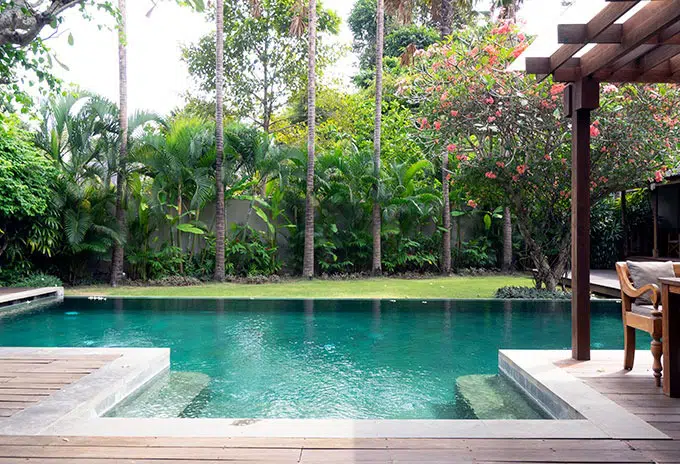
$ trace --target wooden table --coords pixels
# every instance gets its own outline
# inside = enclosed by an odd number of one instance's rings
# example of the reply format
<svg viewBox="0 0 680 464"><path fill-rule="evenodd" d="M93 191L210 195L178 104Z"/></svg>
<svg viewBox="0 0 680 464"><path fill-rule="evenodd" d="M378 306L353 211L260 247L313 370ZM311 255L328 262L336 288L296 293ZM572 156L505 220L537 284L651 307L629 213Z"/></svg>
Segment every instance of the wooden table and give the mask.
<svg viewBox="0 0 680 464"><path fill-rule="evenodd" d="M680 397L680 278L661 278L662 312L662 320L663 330L662 334L663 352L663 390L665 394L671 397Z"/></svg>

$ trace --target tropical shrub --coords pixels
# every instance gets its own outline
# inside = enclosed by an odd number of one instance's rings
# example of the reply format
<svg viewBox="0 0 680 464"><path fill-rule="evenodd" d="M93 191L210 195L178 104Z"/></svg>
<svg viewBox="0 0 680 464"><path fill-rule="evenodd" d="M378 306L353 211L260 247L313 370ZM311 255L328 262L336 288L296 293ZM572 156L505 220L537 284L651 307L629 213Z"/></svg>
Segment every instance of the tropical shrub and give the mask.
<svg viewBox="0 0 680 464"><path fill-rule="evenodd" d="M440 247L441 236L438 234L427 235L421 234L413 238L405 237L401 237L396 241L391 240L391 237L386 237L385 245L383 249L382 263L384 271L389 274L406 273L414 272L421 273L435 273L439 271Z"/></svg>
<svg viewBox="0 0 680 464"><path fill-rule="evenodd" d="M538 289L533 287L502 287L496 291L495 298L502 299L537 299L560 300L570 300L571 296L570 293L557 290Z"/></svg>
<svg viewBox="0 0 680 464"><path fill-rule="evenodd" d="M492 269L497 268L497 261L496 250L492 247L489 239L484 236L465 242L462 242L461 246L453 249L453 264L456 269Z"/></svg>
<svg viewBox="0 0 680 464"><path fill-rule="evenodd" d="M45 158L41 156L33 143L31 134L23 128L17 117L0 114L0 267L9 265L14 267L21 264L26 268L30 254L37 253L50 256L57 245L56 228L58 227L51 213L51 205L53 197L53 189L58 173Z"/></svg>
<svg viewBox="0 0 680 464"><path fill-rule="evenodd" d="M593 206L591 213L591 252L590 256L591 264L591 268L598 269L614 269L615 262L622 258L622 247L623 229L621 221L621 205L620 200L610 196Z"/></svg>
<svg viewBox="0 0 680 464"><path fill-rule="evenodd" d="M41 273L35 273L11 282L9 286L16 287L32 288L47 287L61 287L63 284L61 280L57 277L52 275Z"/></svg>
<svg viewBox="0 0 680 464"><path fill-rule="evenodd" d="M225 269L227 274L239 276L254 276L258 275L267 276L278 273L281 269L282 265L278 257L278 248L263 241L259 232L249 226L236 227L232 237L226 241L225 248Z"/></svg>

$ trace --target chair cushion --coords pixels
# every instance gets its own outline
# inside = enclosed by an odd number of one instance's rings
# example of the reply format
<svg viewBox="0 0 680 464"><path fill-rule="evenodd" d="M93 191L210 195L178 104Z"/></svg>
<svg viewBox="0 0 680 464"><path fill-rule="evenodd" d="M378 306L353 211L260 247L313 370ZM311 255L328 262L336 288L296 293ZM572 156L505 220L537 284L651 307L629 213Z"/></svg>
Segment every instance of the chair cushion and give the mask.
<svg viewBox="0 0 680 464"><path fill-rule="evenodd" d="M631 311L633 313L648 317L652 317L652 312L657 311L661 311L662 307L660 305L656 311L653 305L636 304L632 304Z"/></svg>
<svg viewBox="0 0 680 464"><path fill-rule="evenodd" d="M659 279L666 277L675 277L674 267L672 261L662 262L653 261L647 262L641 262L627 261L627 265L634 288L640 288L646 285L653 284L659 285ZM635 300L640 304L651 304L651 292L647 292Z"/></svg>

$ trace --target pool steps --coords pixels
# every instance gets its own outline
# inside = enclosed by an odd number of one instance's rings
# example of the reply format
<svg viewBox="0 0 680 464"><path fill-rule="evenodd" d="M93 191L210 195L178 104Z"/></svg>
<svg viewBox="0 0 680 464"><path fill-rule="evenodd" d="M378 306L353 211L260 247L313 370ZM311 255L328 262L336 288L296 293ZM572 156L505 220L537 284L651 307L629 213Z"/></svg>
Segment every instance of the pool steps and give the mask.
<svg viewBox="0 0 680 464"><path fill-rule="evenodd" d="M458 377L456 381L456 406L459 418L489 420L493 419L512 420L524 420L545 419L546 415L541 413L534 403L505 379L498 375L469 375Z"/></svg>
<svg viewBox="0 0 680 464"><path fill-rule="evenodd" d="M204 373L196 372L170 371L154 382L132 398L127 399L105 415L109 417L118 417L137 418L141 417L174 418L181 417L185 411L206 388L210 381L210 377Z"/></svg>

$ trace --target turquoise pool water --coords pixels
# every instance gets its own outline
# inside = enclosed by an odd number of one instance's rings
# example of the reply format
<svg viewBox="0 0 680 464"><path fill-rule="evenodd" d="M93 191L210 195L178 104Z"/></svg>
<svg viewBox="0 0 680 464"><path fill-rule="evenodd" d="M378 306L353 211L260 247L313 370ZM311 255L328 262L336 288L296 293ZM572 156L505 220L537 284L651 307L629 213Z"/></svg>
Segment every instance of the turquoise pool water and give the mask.
<svg viewBox="0 0 680 464"><path fill-rule="evenodd" d="M473 374L496 374L498 348L533 349L567 349L570 345L570 302L488 301L341 301L169 299L111 299L100 301L67 297L63 303L25 314L0 319L0 346L171 347L172 370L200 372L210 377L209 385L184 414L191 417L313 418L349 418L422 419L458 417L455 388L457 377ZM619 302L596 300L593 304L592 331L594 348L620 349L623 344ZM640 347L648 347L649 340L640 336Z"/></svg>

